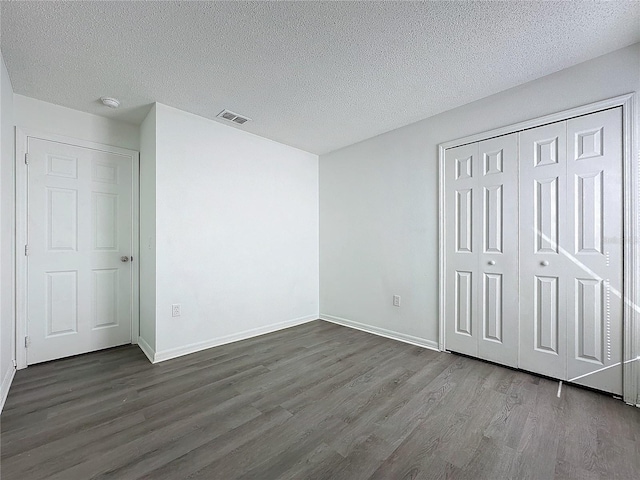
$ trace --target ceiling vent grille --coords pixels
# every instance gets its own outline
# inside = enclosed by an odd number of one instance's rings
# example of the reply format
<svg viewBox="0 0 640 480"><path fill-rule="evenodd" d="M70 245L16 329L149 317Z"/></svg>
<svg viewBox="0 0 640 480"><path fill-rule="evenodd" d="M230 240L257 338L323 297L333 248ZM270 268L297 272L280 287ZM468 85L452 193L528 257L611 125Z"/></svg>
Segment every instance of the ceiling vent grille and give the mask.
<svg viewBox="0 0 640 480"><path fill-rule="evenodd" d="M216 116L240 125L252 120L247 117L245 117L225 109Z"/></svg>

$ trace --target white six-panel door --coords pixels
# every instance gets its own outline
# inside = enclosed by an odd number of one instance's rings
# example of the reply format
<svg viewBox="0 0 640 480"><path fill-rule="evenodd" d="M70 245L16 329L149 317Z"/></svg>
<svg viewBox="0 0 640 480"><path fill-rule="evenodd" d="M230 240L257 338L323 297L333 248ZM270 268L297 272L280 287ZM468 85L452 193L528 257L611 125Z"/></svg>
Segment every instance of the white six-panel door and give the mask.
<svg viewBox="0 0 640 480"><path fill-rule="evenodd" d="M34 138L28 138L28 233L27 314L29 346L27 352L28 365L36 363L131 342L131 268L130 257L132 250L132 169L130 157Z"/></svg>
<svg viewBox="0 0 640 480"><path fill-rule="evenodd" d="M447 150L445 168L447 223L446 261L451 273L447 276L446 296L447 324L447 348L458 352L517 367L518 340L517 265L517 243L511 241L517 233L517 133Z"/></svg>
<svg viewBox="0 0 640 480"><path fill-rule="evenodd" d="M620 107L451 149L445 152L445 293L446 343L447 349L619 394L622 390L622 160L622 112ZM501 152L502 161L497 161L496 152Z"/></svg>

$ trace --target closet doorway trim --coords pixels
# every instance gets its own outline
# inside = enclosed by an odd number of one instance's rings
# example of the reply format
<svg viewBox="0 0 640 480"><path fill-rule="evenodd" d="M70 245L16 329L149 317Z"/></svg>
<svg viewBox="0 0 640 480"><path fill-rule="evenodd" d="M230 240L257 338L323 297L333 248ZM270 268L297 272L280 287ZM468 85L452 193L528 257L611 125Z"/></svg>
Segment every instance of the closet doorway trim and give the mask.
<svg viewBox="0 0 640 480"><path fill-rule="evenodd" d="M525 130L616 107L622 107L623 123L623 228L624 232L623 247L623 292L624 300L623 323L623 399L626 403L640 407L640 152L638 143L637 124L638 100L635 92L624 95L492 130L439 144L439 228L439 350L446 351L445 324L445 276L446 268L444 244L445 240L444 169L445 153L447 149Z"/></svg>

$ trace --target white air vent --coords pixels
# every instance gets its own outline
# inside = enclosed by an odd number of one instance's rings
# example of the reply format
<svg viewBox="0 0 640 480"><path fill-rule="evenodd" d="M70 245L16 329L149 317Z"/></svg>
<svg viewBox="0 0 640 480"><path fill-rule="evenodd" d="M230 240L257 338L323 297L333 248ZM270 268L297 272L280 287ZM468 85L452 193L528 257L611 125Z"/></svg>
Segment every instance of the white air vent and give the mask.
<svg viewBox="0 0 640 480"><path fill-rule="evenodd" d="M216 116L218 117L241 125L252 119L247 118L235 113L225 109Z"/></svg>

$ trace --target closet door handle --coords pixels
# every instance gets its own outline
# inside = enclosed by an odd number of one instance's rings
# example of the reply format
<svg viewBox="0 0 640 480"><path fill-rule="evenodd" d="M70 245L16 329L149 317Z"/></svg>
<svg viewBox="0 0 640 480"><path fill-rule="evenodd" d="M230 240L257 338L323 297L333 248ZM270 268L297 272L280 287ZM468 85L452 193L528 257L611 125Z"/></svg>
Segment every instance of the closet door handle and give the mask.
<svg viewBox="0 0 640 480"><path fill-rule="evenodd" d="M540 263L541 266L548 266L549 264L550 263L546 260L542 261Z"/></svg>
<svg viewBox="0 0 640 480"><path fill-rule="evenodd" d="M488 265L494 265L496 264L495 260L490 260L489 262L488 260Z"/></svg>

